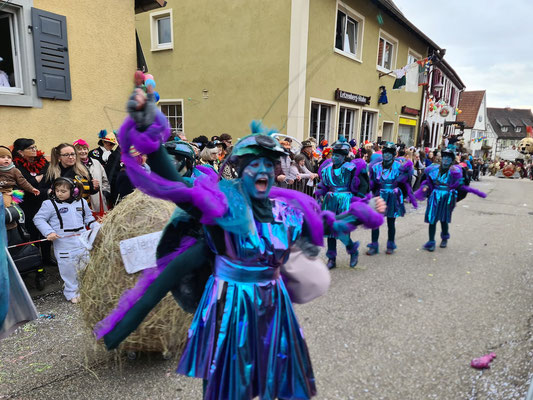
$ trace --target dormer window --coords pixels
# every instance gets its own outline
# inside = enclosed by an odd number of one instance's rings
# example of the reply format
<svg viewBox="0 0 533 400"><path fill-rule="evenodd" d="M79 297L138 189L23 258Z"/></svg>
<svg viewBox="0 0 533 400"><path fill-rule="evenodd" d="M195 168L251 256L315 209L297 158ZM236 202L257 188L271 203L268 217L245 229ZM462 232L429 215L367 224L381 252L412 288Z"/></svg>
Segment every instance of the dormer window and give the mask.
<svg viewBox="0 0 533 400"><path fill-rule="evenodd" d="M502 126L501 129L502 132L508 132L508 126Z"/></svg>
<svg viewBox="0 0 533 400"><path fill-rule="evenodd" d="M523 127L515 127L515 131L516 133L520 133L522 128Z"/></svg>

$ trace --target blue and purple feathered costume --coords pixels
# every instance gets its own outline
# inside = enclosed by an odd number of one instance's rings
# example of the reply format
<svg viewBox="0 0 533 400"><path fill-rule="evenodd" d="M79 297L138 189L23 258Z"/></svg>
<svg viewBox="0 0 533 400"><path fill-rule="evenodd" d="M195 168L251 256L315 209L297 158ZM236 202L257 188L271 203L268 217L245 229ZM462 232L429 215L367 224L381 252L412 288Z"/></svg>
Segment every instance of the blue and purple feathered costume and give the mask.
<svg viewBox="0 0 533 400"><path fill-rule="evenodd" d="M343 224L327 213L323 214L315 200L305 194L286 189L272 188L268 199L262 206L271 208L272 221L259 219L252 210L250 199L243 191L240 179L216 181L209 174L195 179L192 187L174 178L172 163L165 163L165 152L159 145L169 136L165 116L158 112L154 121L145 131L138 131L135 122L129 117L122 126L119 137L128 174L135 186L153 196L174 202L195 219L203 223L204 237L196 241L187 241L187 248L178 250L158 260L157 271L153 275L154 279L122 304L95 329L96 337L103 337L108 348L114 348L132 331L167 292L176 288L177 282L185 273L189 274L200 268L207 253L212 255L214 267L205 287L188 334L188 340L178 367L179 373L206 380L204 399L251 399L257 396L262 399L289 398L308 399L316 394L315 382L307 347L293 309L289 294L281 278L281 267L287 261L292 247L301 240L322 246L324 235L335 230L351 230L361 223L370 228L378 227L384 219L364 202L353 202L346 213L353 217ZM132 159L127 150L131 145L154 161L151 174L144 170Z"/></svg>

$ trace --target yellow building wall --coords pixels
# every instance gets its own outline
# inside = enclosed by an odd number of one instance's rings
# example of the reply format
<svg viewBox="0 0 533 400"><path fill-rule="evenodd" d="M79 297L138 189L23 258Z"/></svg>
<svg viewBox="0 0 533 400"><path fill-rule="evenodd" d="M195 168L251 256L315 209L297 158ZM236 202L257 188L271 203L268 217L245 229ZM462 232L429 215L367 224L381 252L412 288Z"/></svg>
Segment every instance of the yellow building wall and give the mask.
<svg viewBox="0 0 533 400"><path fill-rule="evenodd" d="M379 119L374 140L381 135L383 121L394 121L394 140L397 140L398 126L402 105L421 110L422 89L419 87L418 93L407 93L404 89L393 92L392 88L395 78L391 76L378 77L380 72L376 68L380 28L397 39L399 44L395 69L406 66L409 48L425 57L427 53L427 45L382 11L383 25L378 25L377 18L379 10L372 2L363 0L347 0L343 3L365 17L363 39L362 63L356 61L334 52L337 5L336 0L310 1L307 80L306 91L306 114L305 137L309 135L310 98L316 98L333 102L337 105L333 135L330 140L337 139L339 104L334 98L336 88L349 92L372 97L369 105L364 106L378 111ZM386 85L388 97L388 105L377 105L381 85ZM361 111L354 132L359 136ZM359 107L354 104L345 103L346 107Z"/></svg>
<svg viewBox="0 0 533 400"><path fill-rule="evenodd" d="M136 26L150 73L154 76L162 101L170 99L183 99L184 132L189 140L200 135L212 136L227 132L235 138L244 136L249 133L249 123L254 119L263 119L265 125L283 129L286 123L288 103L287 92L289 61L290 1L235 0L229 1L191 0L167 0L167 6L156 11L172 9L174 46L172 50L151 51L150 12L136 15ZM208 99L203 98L203 89L207 90Z"/></svg>
<svg viewBox="0 0 533 400"><path fill-rule="evenodd" d="M125 104L133 88L133 74L136 68L136 52L134 10L134 0L113 1L105 0L77 1L53 0L35 0L33 7L66 16L71 78L72 101L42 99L42 108L6 107L0 105L0 136L2 145L11 145L15 139L22 137L35 139L38 147L48 155L52 147L64 142L70 143L79 138L88 141L91 147L96 146L98 132L102 129L117 129L126 115Z"/></svg>

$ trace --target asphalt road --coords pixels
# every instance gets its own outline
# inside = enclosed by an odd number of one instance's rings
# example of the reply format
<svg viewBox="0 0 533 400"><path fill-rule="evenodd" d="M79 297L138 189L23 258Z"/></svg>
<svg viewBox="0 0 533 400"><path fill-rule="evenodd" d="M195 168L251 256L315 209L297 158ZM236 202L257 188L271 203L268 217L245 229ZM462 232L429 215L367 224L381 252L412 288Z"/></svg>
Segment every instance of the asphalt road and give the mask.
<svg viewBox="0 0 533 400"><path fill-rule="evenodd" d="M332 285L328 294L308 304L295 307L311 352L318 388L318 399L524 399L533 370L533 284L531 268L533 264L533 182L485 178L474 186L490 194L486 200L470 195L458 205L453 217L449 247L428 253L420 249L427 238L427 225L423 223L424 204L397 222L397 251L392 257L384 254L384 239L380 255L372 257L362 255L357 269L348 269L346 255L342 256L340 266L332 272ZM64 301L60 293L55 292L35 299L39 313L56 315L53 319L43 318L26 325L10 337L0 342L0 399L201 399L201 382L174 374L177 360L165 360L158 354L117 362L112 354L98 353L86 359L86 332L81 324L78 307ZM497 355L489 370L480 371L470 368L470 360L492 351ZM352 234L363 246L369 241L370 232L362 231Z"/></svg>

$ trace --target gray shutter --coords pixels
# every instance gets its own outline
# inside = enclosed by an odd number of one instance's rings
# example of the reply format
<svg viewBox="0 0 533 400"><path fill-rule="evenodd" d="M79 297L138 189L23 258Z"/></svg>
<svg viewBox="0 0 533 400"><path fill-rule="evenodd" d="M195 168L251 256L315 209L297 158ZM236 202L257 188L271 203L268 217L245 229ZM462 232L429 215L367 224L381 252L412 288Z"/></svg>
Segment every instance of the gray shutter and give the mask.
<svg viewBox="0 0 533 400"><path fill-rule="evenodd" d="M64 100L71 100L71 89L67 34L66 17L38 9L32 7L32 26L36 71L37 95L42 98L50 98Z"/></svg>

